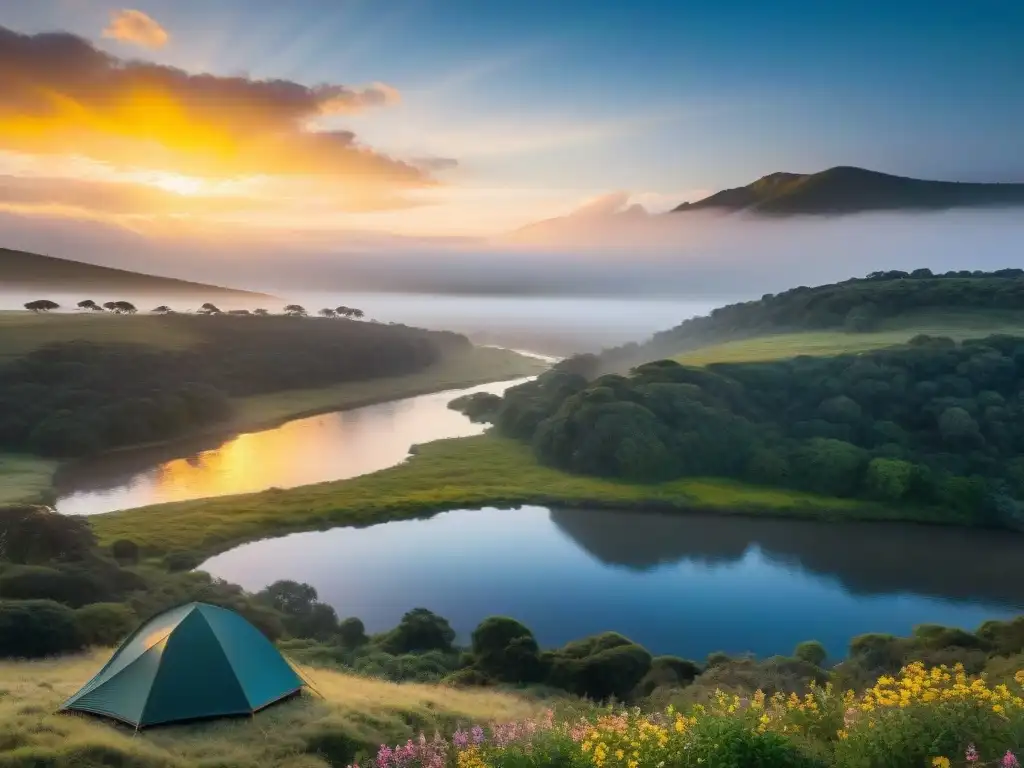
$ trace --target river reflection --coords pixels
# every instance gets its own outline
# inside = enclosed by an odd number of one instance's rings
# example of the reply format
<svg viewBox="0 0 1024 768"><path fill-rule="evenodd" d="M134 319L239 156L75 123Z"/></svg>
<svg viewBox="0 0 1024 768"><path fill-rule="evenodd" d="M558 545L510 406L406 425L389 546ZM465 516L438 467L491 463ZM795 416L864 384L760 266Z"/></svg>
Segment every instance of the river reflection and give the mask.
<svg viewBox="0 0 1024 768"><path fill-rule="evenodd" d="M57 510L65 514L84 515L165 502L260 491L272 487L287 488L324 481L344 479L386 468L404 461L412 444L481 433L485 426L472 422L446 405L459 394L484 391L500 393L526 378L415 397L293 421L272 429L239 435L227 440L195 440L152 449L110 454L74 465L57 476Z"/></svg>
<svg viewBox="0 0 1024 768"><path fill-rule="evenodd" d="M425 606L448 618L463 640L485 615L513 615L532 628L543 645L554 645L607 629L622 632L658 653L672 653L698 658L716 650L762 654L789 653L797 642L814 637L835 654L842 654L852 636L871 631L906 634L918 623L936 623L973 628L986 619L1015 615L1024 609L1024 564L1016 562L1024 537L998 533L887 524L853 524L593 510L555 510L529 507L511 511L488 510L447 512L429 520L395 522L367 528L296 534L241 546L208 561L202 568L253 590L283 578L309 582L343 616L358 615L372 632L391 628L410 607Z"/></svg>

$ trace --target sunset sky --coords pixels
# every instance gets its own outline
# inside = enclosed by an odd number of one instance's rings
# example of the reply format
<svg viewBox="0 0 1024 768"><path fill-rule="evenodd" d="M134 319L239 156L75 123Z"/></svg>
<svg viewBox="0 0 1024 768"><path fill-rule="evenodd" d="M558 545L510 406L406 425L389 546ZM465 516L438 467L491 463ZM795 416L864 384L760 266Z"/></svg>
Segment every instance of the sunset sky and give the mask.
<svg viewBox="0 0 1024 768"><path fill-rule="evenodd" d="M137 0L129 7L97 0L0 0L0 210L15 214L100 220L155 232L184 229L219 236L237 229L366 230L412 235L482 235L565 213L595 198L624 190L653 212L779 170L812 172L836 165L857 165L898 174L955 180L1024 181L1024 4L1018 0L663 2L645 0Z"/></svg>

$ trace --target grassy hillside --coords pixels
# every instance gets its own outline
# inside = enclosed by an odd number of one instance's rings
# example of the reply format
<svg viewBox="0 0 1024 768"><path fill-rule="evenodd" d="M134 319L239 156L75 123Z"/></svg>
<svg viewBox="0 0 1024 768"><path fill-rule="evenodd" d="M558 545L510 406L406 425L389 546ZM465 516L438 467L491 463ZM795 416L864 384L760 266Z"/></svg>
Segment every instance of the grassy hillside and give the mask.
<svg viewBox="0 0 1024 768"><path fill-rule="evenodd" d="M722 306L705 316L689 318L674 327L657 333L644 342L608 349L599 356L597 369L623 372L636 365L659 359L674 358L698 364L706 362L775 359L802 354L832 354L863 351L905 342L919 334L965 339L1000 333L1019 334L1024 326L1024 269L1006 269L988 273L965 270L936 275L926 268L909 273L900 271L881 272L836 283L811 287L801 286L776 294L766 294L759 299ZM775 341L750 341L771 335ZM798 338L793 334L812 334ZM717 346L720 350L705 352Z"/></svg>
<svg viewBox="0 0 1024 768"><path fill-rule="evenodd" d="M104 547L120 538L129 538L150 552L189 551L201 557L219 552L243 542L301 530L314 530L346 525L369 525L394 519L408 519L456 508L531 504L588 507L632 507L681 510L711 510L726 513L819 517L832 515L848 519L935 519L932 515L908 507L893 511L869 502L830 498L807 493L748 485L728 480L692 478L663 483L640 484L575 475L538 465L528 445L489 434L475 437L436 441L419 447L417 454L402 465L353 479L245 495L165 504L91 516L89 521Z"/></svg>
<svg viewBox="0 0 1024 768"><path fill-rule="evenodd" d="M88 655L36 662L0 662L0 766L122 766L136 768L192 768L196 766L307 768L347 765L360 750L374 755L380 743L401 743L419 733L490 720L511 721L538 715L540 705L513 695L481 690L466 691L437 686L387 683L324 670L301 668L324 698L308 695L269 708L252 719L241 719L154 729L136 737L131 730L81 715L53 714L57 707L95 673L109 655L109 649Z"/></svg>
<svg viewBox="0 0 1024 768"><path fill-rule="evenodd" d="M775 360L795 357L800 355L823 356L863 352L904 344L917 335L944 336L958 341L995 334L1024 335L1024 311L958 310L951 308L945 311L923 311L909 312L883 322L877 331L860 333L842 330L797 332L758 336L701 347L674 355L673 359L689 365L705 365L718 362L741 362Z"/></svg>
<svg viewBox="0 0 1024 768"><path fill-rule="evenodd" d="M0 312L0 359L20 356L46 345L61 342L80 340L101 344L116 343L140 344L165 349L184 349L202 340L201 329L197 324L185 325L173 317L144 315L124 316L105 313L62 313L38 314L26 311Z"/></svg>
<svg viewBox="0 0 1024 768"><path fill-rule="evenodd" d="M86 293L92 291L118 291L167 296L181 295L267 299L266 295L187 281L138 273L22 251L0 248L0 286L12 289L32 289L57 291L71 290Z"/></svg>
<svg viewBox="0 0 1024 768"><path fill-rule="evenodd" d="M912 211L1005 206L1024 206L1024 184L974 183L922 180L897 176L854 167L835 167L815 174L773 173L743 187L723 190L699 201L679 205L673 213L705 210L729 212L746 211L762 214L790 215L797 214L845 214L878 211Z"/></svg>

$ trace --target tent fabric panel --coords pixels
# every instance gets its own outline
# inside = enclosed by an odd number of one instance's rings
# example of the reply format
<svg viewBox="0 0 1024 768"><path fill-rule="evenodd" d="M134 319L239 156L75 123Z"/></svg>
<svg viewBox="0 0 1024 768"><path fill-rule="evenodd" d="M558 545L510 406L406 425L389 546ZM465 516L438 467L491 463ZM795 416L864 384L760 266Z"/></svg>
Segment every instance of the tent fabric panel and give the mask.
<svg viewBox="0 0 1024 768"><path fill-rule="evenodd" d="M197 607L197 603L189 603L167 611L154 617L139 627L119 648L107 663L83 689L91 688L116 675L123 669L132 663L153 646L169 636L176 626Z"/></svg>
<svg viewBox="0 0 1024 768"><path fill-rule="evenodd" d="M133 662L114 675L106 678L99 684L79 693L61 708L89 712L114 718L133 725L139 725L155 678L161 665L163 654L167 641L165 640L146 651Z"/></svg>
<svg viewBox="0 0 1024 768"><path fill-rule="evenodd" d="M243 617L233 611L204 604L199 610L206 618L211 629L219 641L242 687L251 710L259 709L298 690L304 683L274 645L256 628Z"/></svg>
<svg viewBox="0 0 1024 768"><path fill-rule="evenodd" d="M232 667L202 612L194 610L180 622L168 639L163 655L163 660L152 684L152 690L139 724L145 726L174 721L250 713L252 709Z"/></svg>

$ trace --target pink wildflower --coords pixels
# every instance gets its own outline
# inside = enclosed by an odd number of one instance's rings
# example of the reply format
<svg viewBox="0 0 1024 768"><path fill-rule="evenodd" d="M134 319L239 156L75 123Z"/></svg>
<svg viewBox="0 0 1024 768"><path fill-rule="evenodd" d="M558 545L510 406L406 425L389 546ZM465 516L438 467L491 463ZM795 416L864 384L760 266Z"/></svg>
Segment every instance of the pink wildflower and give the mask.
<svg viewBox="0 0 1024 768"><path fill-rule="evenodd" d="M453 743L457 749L463 749L468 746L469 738L469 734L461 729L459 729L454 732L452 739Z"/></svg>
<svg viewBox="0 0 1024 768"><path fill-rule="evenodd" d="M484 731L482 727L476 724L471 730L471 735L472 741L474 745L479 745L484 741L485 737Z"/></svg>
<svg viewBox="0 0 1024 768"><path fill-rule="evenodd" d="M969 744L965 753L965 757L968 762L977 762L979 758L977 751L973 743Z"/></svg>
<svg viewBox="0 0 1024 768"><path fill-rule="evenodd" d="M386 745L382 745L379 750L377 755L376 762L377 768L389 768L393 754L391 748Z"/></svg>
<svg viewBox="0 0 1024 768"><path fill-rule="evenodd" d="M1008 749L1000 762L1001 768L1020 768L1020 763L1014 754Z"/></svg>

